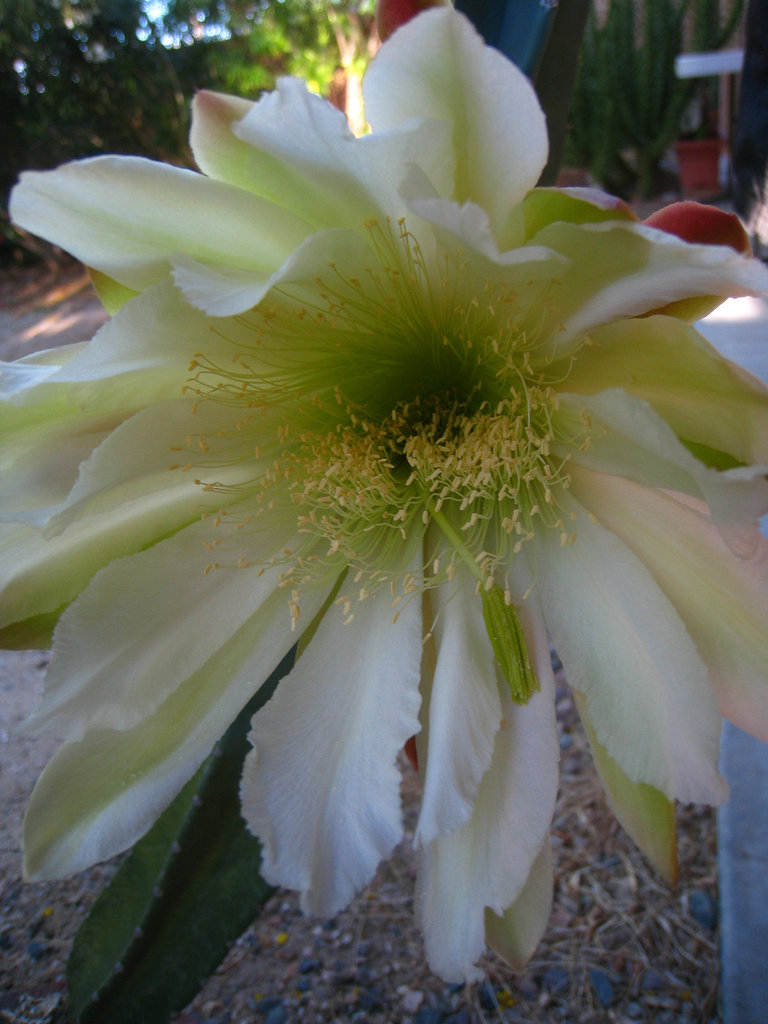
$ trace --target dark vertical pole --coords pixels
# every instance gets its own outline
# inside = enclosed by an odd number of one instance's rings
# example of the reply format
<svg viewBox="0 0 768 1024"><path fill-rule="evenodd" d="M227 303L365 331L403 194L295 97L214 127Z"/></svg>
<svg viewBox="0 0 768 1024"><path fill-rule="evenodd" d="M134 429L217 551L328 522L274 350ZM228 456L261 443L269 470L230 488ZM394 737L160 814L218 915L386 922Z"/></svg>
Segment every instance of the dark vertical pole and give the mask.
<svg viewBox="0 0 768 1024"><path fill-rule="evenodd" d="M759 250L760 245L768 246L768 0L749 0L746 22L746 45L736 127L732 153L734 185L734 204Z"/></svg>

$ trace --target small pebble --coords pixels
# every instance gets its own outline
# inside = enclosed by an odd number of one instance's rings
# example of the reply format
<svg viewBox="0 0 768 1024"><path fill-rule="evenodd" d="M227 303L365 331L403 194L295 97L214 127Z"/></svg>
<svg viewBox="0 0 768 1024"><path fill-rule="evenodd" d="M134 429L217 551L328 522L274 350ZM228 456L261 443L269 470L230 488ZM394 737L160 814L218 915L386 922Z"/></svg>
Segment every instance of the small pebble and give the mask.
<svg viewBox="0 0 768 1024"><path fill-rule="evenodd" d="M523 975L516 980L516 989L521 996L527 999L535 998L538 994L538 987L534 979L529 975Z"/></svg>
<svg viewBox="0 0 768 1024"><path fill-rule="evenodd" d="M283 1003L282 998L276 997L266 997L259 1000L255 1000L251 1002L252 1008L266 1017L274 1010L282 1007Z"/></svg>
<svg viewBox="0 0 768 1024"><path fill-rule="evenodd" d="M443 1012L436 1008L426 1006L422 1006L416 1014L414 1019L416 1024L444 1024L445 1020L445 1016Z"/></svg>
<svg viewBox="0 0 768 1024"><path fill-rule="evenodd" d="M46 947L38 941L31 941L26 948L31 959L36 962L40 960L44 955L46 951Z"/></svg>
<svg viewBox="0 0 768 1024"><path fill-rule="evenodd" d="M331 978L331 984L338 987L353 983L356 979L356 975L354 971L346 969L347 970L336 971Z"/></svg>
<svg viewBox="0 0 768 1024"><path fill-rule="evenodd" d="M628 1017L634 1020L643 1017L644 1013L642 1006L638 1003L633 1001L627 1004L626 1010Z"/></svg>
<svg viewBox="0 0 768 1024"><path fill-rule="evenodd" d="M300 974L307 974L318 970L320 966L319 961L311 958L305 958L300 961L298 968Z"/></svg>
<svg viewBox="0 0 768 1024"><path fill-rule="evenodd" d="M311 981L306 978L302 978L297 982L296 987L297 991L304 993L309 992L312 987Z"/></svg>
<svg viewBox="0 0 768 1024"><path fill-rule="evenodd" d="M447 1017L444 1024L471 1024L471 1020L469 1010L464 1008Z"/></svg>
<svg viewBox="0 0 768 1024"><path fill-rule="evenodd" d="M640 986L642 991L658 991L667 987L667 983L665 977L660 973L652 968L648 968L643 975Z"/></svg>
<svg viewBox="0 0 768 1024"><path fill-rule="evenodd" d="M486 981L480 988L478 994L478 998L482 1009L488 1011L492 1011L496 1009L498 1005L498 1001L491 985Z"/></svg>
<svg viewBox="0 0 768 1024"><path fill-rule="evenodd" d="M383 1008L385 1001L383 993L379 988L373 987L362 992L360 996L359 1003L362 1008L368 1011L375 1011Z"/></svg>
<svg viewBox="0 0 768 1024"><path fill-rule="evenodd" d="M286 1024L288 1018L285 1008L281 1005L273 1008L267 1015L265 1019L265 1024Z"/></svg>
<svg viewBox="0 0 768 1024"><path fill-rule="evenodd" d="M607 1008L612 1005L615 999L615 994L613 984L607 975L603 972L597 969L589 969L589 975L593 990L602 1006Z"/></svg>
<svg viewBox="0 0 768 1024"><path fill-rule="evenodd" d="M551 967L546 970L543 976L543 982L544 986L550 994L557 995L563 993L569 986L571 981L569 972L561 968L555 967Z"/></svg>
<svg viewBox="0 0 768 1024"><path fill-rule="evenodd" d="M415 990L406 990L402 998L402 1009L404 1013L413 1015L417 1013L424 1000L424 996L423 992Z"/></svg>
<svg viewBox="0 0 768 1024"><path fill-rule="evenodd" d="M704 928L710 931L714 930L717 924L717 909L715 904L709 893L704 890L699 889L695 889L690 892L688 899L688 904L690 912L696 921Z"/></svg>
<svg viewBox="0 0 768 1024"><path fill-rule="evenodd" d="M370 940L364 940L359 943L357 949L358 956L362 958L366 958L370 953L373 947L373 942Z"/></svg>

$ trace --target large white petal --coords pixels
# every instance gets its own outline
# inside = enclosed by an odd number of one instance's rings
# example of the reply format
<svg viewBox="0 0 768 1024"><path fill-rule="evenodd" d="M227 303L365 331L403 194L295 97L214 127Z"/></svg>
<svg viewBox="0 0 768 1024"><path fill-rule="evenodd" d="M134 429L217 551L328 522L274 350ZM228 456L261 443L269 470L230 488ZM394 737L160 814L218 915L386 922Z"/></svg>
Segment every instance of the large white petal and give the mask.
<svg viewBox="0 0 768 1024"><path fill-rule="evenodd" d="M297 79L280 79L276 90L254 104L210 91L198 93L194 101L191 143L198 164L206 174L263 196L295 212L317 229L359 225L386 212L395 217L403 212L397 187L414 162L425 168L437 188L450 189L450 162L445 156L451 145L448 127L436 122L414 122L393 132L375 133L355 140L342 113L314 95Z"/></svg>
<svg viewBox="0 0 768 1024"><path fill-rule="evenodd" d="M600 393L587 396L561 396L562 404L587 414L591 421L590 446L571 454L571 461L604 472L629 477L647 485L680 491L706 501L728 544L738 554L750 556L755 540L754 524L768 509L768 484L765 479L766 467L741 467L720 472L705 466L680 442L672 429L658 416L647 402L620 389L611 389Z"/></svg>
<svg viewBox="0 0 768 1024"><path fill-rule="evenodd" d="M719 804L728 790L717 771L720 723L717 704L705 667L677 612L642 564L616 536L597 523L583 507L573 504L575 541L562 546L558 530L540 530L536 543L536 583L547 625L571 685L585 693L588 713L598 740L633 782L644 782L681 801Z"/></svg>
<svg viewBox="0 0 768 1024"><path fill-rule="evenodd" d="M145 551L111 563L95 576L85 591L69 608L58 624L43 705L30 721L32 728L53 725L70 739L81 738L86 728L131 729L152 712L236 634L246 621L258 616L258 623L250 627L254 645L271 629L278 635L291 632L290 592L280 588L281 568L278 564L262 572L256 567L237 568L240 556L265 563L289 541L293 529L289 522L246 538L236 531L224 532L210 519L196 523ZM317 590L308 590L305 613L310 621L317 608ZM223 567L211 570L215 562Z"/></svg>
<svg viewBox="0 0 768 1024"><path fill-rule="evenodd" d="M298 663L266 706L254 716L251 740L255 748L246 759L241 790L245 820L264 846L262 872L267 881L300 890L304 911L329 916L345 906L373 874L379 861L390 853L402 836L397 753L418 729L418 685L422 643L420 595L406 603L395 622L389 588L381 588L353 607L355 617L345 626L341 609L331 606Z"/></svg>
<svg viewBox="0 0 768 1024"><path fill-rule="evenodd" d="M462 826L471 816L480 779L490 765L496 733L502 720L494 654L484 624L481 600L475 592L474 579L461 569L454 585L445 584L429 592L437 656L428 702L428 724L418 738L419 760L425 765L421 810L414 838L415 844L425 844Z"/></svg>
<svg viewBox="0 0 768 1024"><path fill-rule="evenodd" d="M583 348L567 373L568 391L583 391L588 394L617 387L647 401L680 438L726 452L745 463L768 462L768 392L763 384L718 353L695 329L673 317L651 316L608 324L591 332L590 345Z"/></svg>
<svg viewBox="0 0 768 1024"><path fill-rule="evenodd" d="M622 478L579 469L573 472L574 494L645 563L683 620L709 670L722 714L742 729L768 742L768 542L757 533L755 555L748 560L733 555L708 517L668 495L650 491Z"/></svg>
<svg viewBox="0 0 768 1024"><path fill-rule="evenodd" d="M494 48L486 47L468 20L447 7L424 12L394 33L380 50L363 80L367 116L375 132L395 127L413 117L441 120L453 125L454 193L449 198L474 202L487 211L499 244L508 247L519 242L523 224L511 223L510 214L530 188L534 186L545 163L548 147L545 121L534 92L526 77Z"/></svg>
<svg viewBox="0 0 768 1024"><path fill-rule="evenodd" d="M285 209L253 195L193 172L139 158L109 156L68 163L53 171L24 173L10 200L11 217L20 226L65 248L88 266L93 267L129 288L141 291L168 275L173 254L183 253L203 263L267 273L277 268L310 231L309 225Z"/></svg>
<svg viewBox="0 0 768 1024"><path fill-rule="evenodd" d="M671 234L625 220L612 222L573 224L561 222L548 225L531 239L535 244L550 247L572 260L572 268L552 294L545 322L547 332L556 350L567 352L585 333L598 326L615 320L656 311L679 300L695 296L735 296L760 293L768 287L768 271L757 261L748 259L727 246L689 244Z"/></svg>
<svg viewBox="0 0 768 1024"><path fill-rule="evenodd" d="M434 840L422 853L419 870L417 910L431 967L448 981L477 979L481 974L473 965L485 948L485 908L501 916L522 893L548 834L557 792L559 748L556 735L553 680L545 631L535 608L525 604L518 610L541 688L524 707L513 703L505 680L498 678L503 717L495 742L492 763L480 782L473 815L461 829Z"/></svg>
<svg viewBox="0 0 768 1024"><path fill-rule="evenodd" d="M251 480L259 471L257 461L237 459L242 447L228 455L225 449L218 465L215 459L216 441L236 434L240 411L212 403L196 405L191 399L179 399L171 402L159 402L139 412L114 429L82 464L76 481L66 498L45 525L45 537L52 536L83 516L107 513L124 522L126 530L143 518L150 519L164 508L166 528L176 508L179 526L230 504L237 499L237 485ZM217 490L209 493L206 488L215 485ZM101 522L111 529L108 518Z"/></svg>
<svg viewBox="0 0 768 1024"><path fill-rule="evenodd" d="M128 730L90 729L79 742L67 743L53 757L39 779L29 803L24 823L25 874L32 879L64 877L128 848L144 834L202 762L248 700L258 690L290 648L294 639L284 619L263 615L263 609L248 621L160 706L151 715Z"/></svg>
<svg viewBox="0 0 768 1024"><path fill-rule="evenodd" d="M103 325L90 342L54 349L11 364L0 364L1 399L0 428L11 437L28 437L31 443L62 427L71 433L84 431L90 421L108 420L113 423L158 400L180 397L190 375L190 363L197 353L225 353L221 358L229 362L233 349L225 339L234 332L245 333L233 320L220 325L218 334L212 331L210 320L184 302L172 284L166 282L135 298Z"/></svg>

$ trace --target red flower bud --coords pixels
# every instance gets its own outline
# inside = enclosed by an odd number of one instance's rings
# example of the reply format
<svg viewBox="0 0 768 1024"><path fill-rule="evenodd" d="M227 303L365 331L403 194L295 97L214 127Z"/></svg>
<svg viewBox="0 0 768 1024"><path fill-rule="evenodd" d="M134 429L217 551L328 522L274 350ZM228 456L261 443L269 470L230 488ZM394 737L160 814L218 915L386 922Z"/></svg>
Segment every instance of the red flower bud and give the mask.
<svg viewBox="0 0 768 1024"><path fill-rule="evenodd" d="M443 6L443 0L378 0L376 10L377 29L382 43L399 27L424 10L437 6Z"/></svg>
<svg viewBox="0 0 768 1024"><path fill-rule="evenodd" d="M736 215L727 213L715 207L689 201L685 201L669 205L656 212L643 222L647 225L670 233L688 242L700 244L717 244L726 245L741 253L749 254L751 250L748 236Z"/></svg>

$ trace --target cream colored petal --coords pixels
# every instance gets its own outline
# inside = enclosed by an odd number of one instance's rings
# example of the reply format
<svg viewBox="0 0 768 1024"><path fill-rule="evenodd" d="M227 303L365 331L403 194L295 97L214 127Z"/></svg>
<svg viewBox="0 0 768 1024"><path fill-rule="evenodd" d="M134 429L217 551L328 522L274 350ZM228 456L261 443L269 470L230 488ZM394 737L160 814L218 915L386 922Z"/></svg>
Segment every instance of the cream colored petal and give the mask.
<svg viewBox="0 0 768 1024"><path fill-rule="evenodd" d="M66 164L53 171L24 173L11 196L10 211L14 223L61 246L86 264L128 288L141 291L167 277L174 254L182 253L205 264L268 273L276 269L309 232L309 225L285 209L243 191L186 170L138 158L108 156Z"/></svg>
<svg viewBox="0 0 768 1024"><path fill-rule="evenodd" d="M208 659L146 718L127 729L92 728L77 742L66 743L48 764L34 790L25 815L23 836L26 876L31 879L58 878L79 871L128 848L144 834L196 770L225 730L290 648L295 638L284 615L284 596L280 594L280 610L273 605L269 615L263 607L253 619L247 621L218 649L212 646Z"/></svg>
<svg viewBox="0 0 768 1024"><path fill-rule="evenodd" d="M512 904L500 916L487 909L485 916L486 939L489 947L506 961L513 971L521 973L535 951L545 932L551 911L554 880L550 843L548 837L532 866L526 883Z"/></svg>
<svg viewBox="0 0 768 1024"><path fill-rule="evenodd" d="M570 461L575 464L633 479L648 486L676 490L706 501L722 535L734 552L745 558L751 555L755 541L754 524L768 509L768 483L765 478L766 466L740 467L719 472L704 465L682 445L673 431L644 401L616 388L588 396L561 396L561 408L569 407L588 421L590 444L570 453ZM566 453L566 446L558 446L558 452Z"/></svg>
<svg viewBox="0 0 768 1024"><path fill-rule="evenodd" d="M480 780L491 763L495 735L502 720L494 654L487 636L480 598L475 592L474 579L460 568L455 584L446 584L429 592L437 658L429 692L427 743L419 742L419 761L422 766L423 790L420 813L414 837L415 845L426 845L439 836L458 829L471 817Z"/></svg>
<svg viewBox="0 0 768 1024"><path fill-rule="evenodd" d="M354 619L346 624L341 607L333 605L326 613L315 635L272 699L254 716L251 737L254 749L246 758L241 789L244 818L263 845L262 874L269 882L300 890L304 912L329 916L346 906L401 838L400 775L396 765L397 754L418 729L418 687L421 652L421 606L419 598L404 603L396 622L389 588L379 588L353 607Z"/></svg>
<svg viewBox="0 0 768 1024"><path fill-rule="evenodd" d="M532 243L553 249L572 260L571 269L552 292L543 325L543 335L550 337L554 352L568 353L585 333L614 320L651 313L679 300L694 296L715 296L720 298L761 293L768 287L768 270L757 261L747 259L727 246L691 245L672 235L625 220L614 222L571 224L561 222L548 225L531 239Z"/></svg>
<svg viewBox="0 0 768 1024"><path fill-rule="evenodd" d="M444 127L436 123L414 122L395 131L354 138L342 113L312 93L298 79L280 78L276 89L253 104L216 93L200 92L194 102L191 141L198 164L205 173L264 197L296 213L316 229L358 227L371 219L400 216L404 211L397 189L413 163L423 166L438 187L445 187L449 168L444 154L451 141Z"/></svg>
<svg viewBox="0 0 768 1024"><path fill-rule="evenodd" d="M217 527L213 519L196 522L145 551L110 563L100 571L62 617L57 627L43 704L30 721L30 728L52 727L71 741L82 737L88 729L101 728L128 730L139 724L235 635L245 622L258 616L258 623L251 623L254 646L269 625L280 633L291 632L292 620L288 593L279 589L281 565L259 572L258 563L268 564L273 554L288 545L293 531L292 523L273 525L245 538L242 534ZM310 621L319 606L316 592L308 587L306 621ZM258 564L239 568L239 558L251 559Z"/></svg>
<svg viewBox="0 0 768 1024"><path fill-rule="evenodd" d="M709 517L668 495L651 491L623 478L574 469L573 493L643 562L680 616L708 668L722 715L744 730L768 742L768 542L755 531L755 553L751 559L738 558L727 546Z"/></svg>
<svg viewBox="0 0 768 1024"><path fill-rule="evenodd" d="M674 318L662 316L625 320L603 326L590 334L590 345L581 350L567 374L568 390L590 394L616 387L645 400L672 428L681 439L727 453L743 463L768 462L768 392L763 384L723 357L694 329Z"/></svg>
<svg viewBox="0 0 768 1024"><path fill-rule="evenodd" d="M549 831L557 791L559 754L554 717L554 687L545 630L535 607L523 603L519 612L541 687L524 706L513 704L505 680L498 680L503 716L494 746L493 759L480 784L472 817L461 829L436 838L422 853L419 868L417 910L431 967L447 981L473 980L481 976L475 964L485 949L486 908L501 917L523 892Z"/></svg>
<svg viewBox="0 0 768 1024"><path fill-rule="evenodd" d="M587 510L574 502L569 513L576 517L568 526L575 536L572 542L563 546L558 531L544 528L537 534L535 556L536 586L546 623L571 685L586 694L587 710L598 740L633 783L647 783L671 797L688 802L718 804L728 791L717 770L721 718L706 668L678 613L643 564L617 536L592 519Z"/></svg>
<svg viewBox="0 0 768 1024"><path fill-rule="evenodd" d="M367 115L375 132L394 128L413 117L441 120L453 126L454 193L449 198L476 203L488 213L496 238L505 249L520 242L523 223L514 216L514 209L537 180L546 160L548 143L544 118L530 83L520 71L493 48L486 47L468 20L448 7L426 11L395 32L379 52L363 80Z"/></svg>

